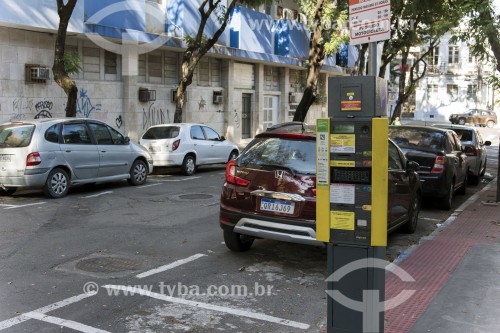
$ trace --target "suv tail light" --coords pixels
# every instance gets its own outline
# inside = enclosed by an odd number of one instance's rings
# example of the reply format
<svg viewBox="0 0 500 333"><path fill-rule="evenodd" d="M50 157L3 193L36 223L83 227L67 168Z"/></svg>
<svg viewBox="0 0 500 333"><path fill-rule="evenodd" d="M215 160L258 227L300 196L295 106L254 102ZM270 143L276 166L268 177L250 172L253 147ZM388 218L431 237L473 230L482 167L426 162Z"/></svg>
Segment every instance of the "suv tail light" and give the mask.
<svg viewBox="0 0 500 333"><path fill-rule="evenodd" d="M435 159L434 164L432 168L431 173L443 173L446 164L446 160L445 156L437 156Z"/></svg>
<svg viewBox="0 0 500 333"><path fill-rule="evenodd" d="M226 182L232 184L242 186L248 186L250 182L244 179L235 176L236 172L236 160L232 160L227 163L226 168Z"/></svg>
<svg viewBox="0 0 500 333"><path fill-rule="evenodd" d="M180 141L182 140L178 139L177 140L173 142L172 147L172 151L173 151L177 150L180 144Z"/></svg>
<svg viewBox="0 0 500 333"><path fill-rule="evenodd" d="M39 153L37 152L33 152L35 153L30 153L27 157L26 162L26 166L35 166L41 164L41 158Z"/></svg>

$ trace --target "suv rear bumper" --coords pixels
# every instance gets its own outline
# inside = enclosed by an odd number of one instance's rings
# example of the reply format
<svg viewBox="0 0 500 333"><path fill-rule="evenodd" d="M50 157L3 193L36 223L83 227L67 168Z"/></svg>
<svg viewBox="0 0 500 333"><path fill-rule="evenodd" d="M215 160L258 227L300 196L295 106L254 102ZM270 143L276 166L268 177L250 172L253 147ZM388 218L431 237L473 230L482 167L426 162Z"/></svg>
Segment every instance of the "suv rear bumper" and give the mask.
<svg viewBox="0 0 500 333"><path fill-rule="evenodd" d="M239 234L251 236L257 238L270 239L294 243L318 246L323 246L323 242L317 241L314 227L300 226L265 220L260 220L249 217L241 217L241 214L235 214L225 211L221 211L220 220L220 225L222 229L231 230Z"/></svg>

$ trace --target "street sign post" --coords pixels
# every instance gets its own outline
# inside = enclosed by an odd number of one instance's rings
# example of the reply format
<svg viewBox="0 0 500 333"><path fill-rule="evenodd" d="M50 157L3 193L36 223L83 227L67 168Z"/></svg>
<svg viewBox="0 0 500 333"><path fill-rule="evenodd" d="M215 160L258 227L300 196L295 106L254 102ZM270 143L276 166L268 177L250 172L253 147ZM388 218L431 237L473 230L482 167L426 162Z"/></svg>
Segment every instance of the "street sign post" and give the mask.
<svg viewBox="0 0 500 333"><path fill-rule="evenodd" d="M349 0L349 15L350 37L350 45L355 45L375 42L390 39L391 24L390 23L391 15L390 0Z"/></svg>

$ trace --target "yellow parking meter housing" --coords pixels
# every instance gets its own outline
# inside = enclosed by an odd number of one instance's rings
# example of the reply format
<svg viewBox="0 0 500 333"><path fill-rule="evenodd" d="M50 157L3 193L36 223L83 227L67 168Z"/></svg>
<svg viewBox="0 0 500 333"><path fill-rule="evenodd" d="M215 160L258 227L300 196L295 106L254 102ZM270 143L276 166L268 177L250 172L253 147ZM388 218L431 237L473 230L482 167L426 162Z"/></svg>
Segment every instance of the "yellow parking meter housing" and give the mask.
<svg viewBox="0 0 500 333"><path fill-rule="evenodd" d="M347 88L343 87L344 95L340 96L338 112L332 112L332 118L317 119L316 166L316 239L323 242L369 246L387 246L387 241L388 141L388 120L382 112L375 112L373 101L365 107L361 97L362 88L352 84L350 80ZM385 82L377 82L383 86Z"/></svg>

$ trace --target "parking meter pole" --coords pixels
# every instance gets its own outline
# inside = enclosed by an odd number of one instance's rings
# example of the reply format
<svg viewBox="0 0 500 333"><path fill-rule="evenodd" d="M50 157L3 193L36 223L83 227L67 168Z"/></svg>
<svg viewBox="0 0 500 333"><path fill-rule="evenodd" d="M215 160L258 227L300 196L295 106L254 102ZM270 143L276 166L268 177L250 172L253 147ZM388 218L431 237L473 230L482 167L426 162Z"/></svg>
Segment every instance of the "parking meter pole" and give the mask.
<svg viewBox="0 0 500 333"><path fill-rule="evenodd" d="M328 85L329 102L328 107L329 118L317 120L317 170L316 189L317 205L316 238L321 241L327 243L328 258L327 301L327 333L384 333L385 269L385 255L387 240L388 154L387 82L375 76L357 77L330 77Z"/></svg>
<svg viewBox="0 0 500 333"><path fill-rule="evenodd" d="M369 62L368 75L371 76L377 76L377 42L372 42L370 43L369 44L369 55L370 59Z"/></svg>
<svg viewBox="0 0 500 333"><path fill-rule="evenodd" d="M496 202L500 202L500 137L499 140L499 147L498 156L497 179L497 187L496 198Z"/></svg>

